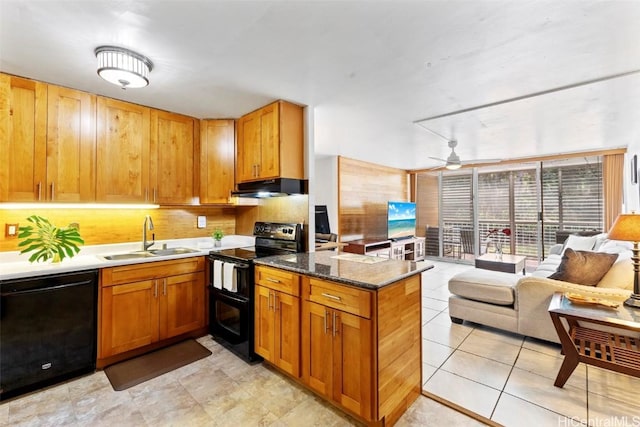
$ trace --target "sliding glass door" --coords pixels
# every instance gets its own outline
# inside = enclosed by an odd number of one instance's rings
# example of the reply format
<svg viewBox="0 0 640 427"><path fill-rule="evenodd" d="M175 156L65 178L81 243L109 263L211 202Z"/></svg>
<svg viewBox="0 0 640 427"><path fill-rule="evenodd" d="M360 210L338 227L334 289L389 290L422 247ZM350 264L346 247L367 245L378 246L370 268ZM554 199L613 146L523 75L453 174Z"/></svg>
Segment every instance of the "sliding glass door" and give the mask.
<svg viewBox="0 0 640 427"><path fill-rule="evenodd" d="M556 243L556 231L561 230L573 231L582 230L603 230L602 163L600 157L591 157L557 161L492 166L439 173L438 231L431 230L431 236L438 236L441 256L470 261L482 253L495 251L495 245L500 244L504 253L524 255L533 260L539 260L548 254L549 248ZM418 185L418 200L421 196L421 189Z"/></svg>

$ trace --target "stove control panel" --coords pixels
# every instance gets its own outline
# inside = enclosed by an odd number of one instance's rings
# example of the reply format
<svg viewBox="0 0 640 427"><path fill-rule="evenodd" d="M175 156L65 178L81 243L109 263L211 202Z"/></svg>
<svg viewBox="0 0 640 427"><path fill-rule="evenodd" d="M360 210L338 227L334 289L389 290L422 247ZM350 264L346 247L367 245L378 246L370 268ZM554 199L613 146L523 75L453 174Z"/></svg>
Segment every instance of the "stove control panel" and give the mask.
<svg viewBox="0 0 640 427"><path fill-rule="evenodd" d="M254 226L254 236L273 239L286 240L291 240L293 241L299 239L299 235L301 234L301 228L299 224L293 223L280 223L260 222L256 222Z"/></svg>

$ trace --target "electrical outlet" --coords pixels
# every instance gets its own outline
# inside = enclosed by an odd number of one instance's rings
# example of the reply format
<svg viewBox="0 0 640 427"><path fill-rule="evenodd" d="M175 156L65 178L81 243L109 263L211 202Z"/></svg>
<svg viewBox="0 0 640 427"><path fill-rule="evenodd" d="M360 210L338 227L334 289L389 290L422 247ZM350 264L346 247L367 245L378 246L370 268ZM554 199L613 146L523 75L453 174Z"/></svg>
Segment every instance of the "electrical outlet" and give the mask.
<svg viewBox="0 0 640 427"><path fill-rule="evenodd" d="M8 237L15 237L19 234L18 233L19 224L16 223L12 224L7 223L6 225L5 223L5 236Z"/></svg>
<svg viewBox="0 0 640 427"><path fill-rule="evenodd" d="M206 228L206 216L198 216L197 219L197 228L203 229L201 228Z"/></svg>

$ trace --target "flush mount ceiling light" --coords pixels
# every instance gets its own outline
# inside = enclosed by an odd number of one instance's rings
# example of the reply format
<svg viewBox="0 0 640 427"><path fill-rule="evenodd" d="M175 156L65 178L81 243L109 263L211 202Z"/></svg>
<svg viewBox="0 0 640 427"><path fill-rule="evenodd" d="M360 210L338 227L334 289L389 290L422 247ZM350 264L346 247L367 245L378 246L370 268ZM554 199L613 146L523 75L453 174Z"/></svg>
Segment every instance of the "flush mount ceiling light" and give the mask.
<svg viewBox="0 0 640 427"><path fill-rule="evenodd" d="M152 62L146 57L137 53L124 48L112 46L100 46L95 49L95 53L98 60L98 75L107 81L124 89L129 88L140 88L149 85L148 75L153 68Z"/></svg>

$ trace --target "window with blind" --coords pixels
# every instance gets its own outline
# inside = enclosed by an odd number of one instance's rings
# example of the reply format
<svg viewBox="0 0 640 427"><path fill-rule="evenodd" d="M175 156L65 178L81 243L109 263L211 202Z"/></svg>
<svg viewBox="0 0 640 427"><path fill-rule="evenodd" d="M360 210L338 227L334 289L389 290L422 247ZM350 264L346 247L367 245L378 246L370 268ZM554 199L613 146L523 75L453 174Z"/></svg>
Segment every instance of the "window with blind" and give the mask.
<svg viewBox="0 0 640 427"><path fill-rule="evenodd" d="M475 228L483 243L490 230L510 228L511 238L500 234L491 237L502 240L505 252L538 258L539 242L542 238L545 255L555 242L555 230L581 230L588 229L603 230L604 204L602 186L602 160L598 157L532 164L511 165L508 169L477 168L477 213L473 213L473 171L443 172L441 182L440 219L446 233L455 233L456 229ZM539 212L542 208L542 235L539 239ZM445 235L445 240L452 237ZM540 180L538 184L538 169Z"/></svg>

